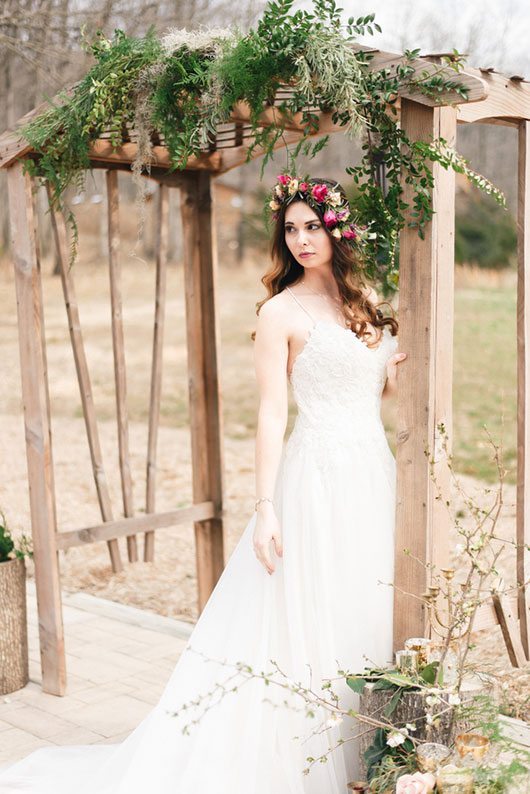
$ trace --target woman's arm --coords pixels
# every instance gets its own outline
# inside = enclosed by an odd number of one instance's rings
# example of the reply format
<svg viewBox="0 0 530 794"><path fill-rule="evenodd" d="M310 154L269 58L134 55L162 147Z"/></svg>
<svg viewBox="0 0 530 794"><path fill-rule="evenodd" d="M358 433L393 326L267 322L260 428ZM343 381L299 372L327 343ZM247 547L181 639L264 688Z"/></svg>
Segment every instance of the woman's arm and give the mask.
<svg viewBox="0 0 530 794"><path fill-rule="evenodd" d="M254 358L259 397L259 406L255 450L256 498L265 497L272 500L280 461L288 414L287 372L288 350L288 335L285 325L285 320L277 305L269 301L261 307L256 329ZM256 554L259 560L271 575L275 568L271 552L271 540L279 557L282 552L280 527L271 501L261 501L257 508L257 518L253 541Z"/></svg>

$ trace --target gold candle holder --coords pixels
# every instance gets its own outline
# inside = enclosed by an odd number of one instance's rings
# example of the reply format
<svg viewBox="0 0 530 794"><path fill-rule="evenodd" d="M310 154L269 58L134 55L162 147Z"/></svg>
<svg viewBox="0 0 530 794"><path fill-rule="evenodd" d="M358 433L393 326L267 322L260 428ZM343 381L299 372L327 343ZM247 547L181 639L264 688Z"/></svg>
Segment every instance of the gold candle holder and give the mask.
<svg viewBox="0 0 530 794"><path fill-rule="evenodd" d="M418 652L415 650L406 649L404 650L399 650L395 652L396 665L399 671L403 673L416 673L418 670Z"/></svg>
<svg viewBox="0 0 530 794"><path fill-rule="evenodd" d="M416 637L407 639L404 644L406 650L413 650L418 652L418 666L423 668L427 663L427 648L430 642L428 638Z"/></svg>
<svg viewBox="0 0 530 794"><path fill-rule="evenodd" d="M447 765L440 768L437 777L437 790L442 794L473 794L474 781L472 769L464 767L458 767L454 765Z"/></svg>
<svg viewBox="0 0 530 794"><path fill-rule="evenodd" d="M416 758L418 767L421 772L436 772L443 764L447 763L451 755L451 750L443 744L435 743L422 743L416 749Z"/></svg>
<svg viewBox="0 0 530 794"><path fill-rule="evenodd" d="M475 760L480 760L485 756L490 744L489 739L479 734L469 733L457 735L455 739L455 746L459 755L463 758L468 755L472 757Z"/></svg>

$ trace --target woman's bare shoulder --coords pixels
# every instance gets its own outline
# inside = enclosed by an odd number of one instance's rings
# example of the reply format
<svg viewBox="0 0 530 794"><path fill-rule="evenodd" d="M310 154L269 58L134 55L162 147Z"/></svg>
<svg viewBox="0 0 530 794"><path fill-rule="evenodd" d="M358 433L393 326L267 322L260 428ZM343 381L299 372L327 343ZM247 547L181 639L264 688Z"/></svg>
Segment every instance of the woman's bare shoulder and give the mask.
<svg viewBox="0 0 530 794"><path fill-rule="evenodd" d="M270 298L261 306L258 317L258 321L259 325L268 324L287 326L291 312L292 304L292 300L287 292L283 291L276 294Z"/></svg>

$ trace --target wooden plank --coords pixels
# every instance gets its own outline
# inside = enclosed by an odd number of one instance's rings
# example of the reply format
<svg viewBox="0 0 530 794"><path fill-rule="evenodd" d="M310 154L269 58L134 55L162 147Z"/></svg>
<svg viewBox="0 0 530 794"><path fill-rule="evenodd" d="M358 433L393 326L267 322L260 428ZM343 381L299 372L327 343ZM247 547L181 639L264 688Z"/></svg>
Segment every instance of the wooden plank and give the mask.
<svg viewBox="0 0 530 794"><path fill-rule="evenodd" d="M113 521L112 505L103 463L91 382L85 350L74 283L69 266L69 252L67 230L63 214L52 207L50 202L52 224L66 310L73 355L76 369L93 473L101 515L104 521ZM123 568L118 543L115 539L107 541L113 572L120 572ZM48 196L51 190L48 185Z"/></svg>
<svg viewBox="0 0 530 794"><path fill-rule="evenodd" d="M136 157L137 147L136 143L126 143L116 148L112 146L110 140L98 139L91 144L89 152L90 158L102 162L126 162L132 164ZM191 156L187 163L186 170L202 170L215 172L218 170L221 158L218 152L204 153L197 157ZM160 146L154 146L152 150L152 165L157 167L172 168L172 162L166 147Z"/></svg>
<svg viewBox="0 0 530 794"><path fill-rule="evenodd" d="M48 387L44 351L45 342L42 307L42 289L35 240L35 226L31 178L23 172L23 162L16 162L8 172L8 185L12 248L17 299L18 327L30 504L39 625L43 690L54 695L64 695L66 687L66 670L59 570L56 537L55 503Z"/></svg>
<svg viewBox="0 0 530 794"><path fill-rule="evenodd" d="M440 429L440 424L444 426L447 439L448 454L451 454L452 443L453 343L454 311L455 174L452 169L444 169L436 163L433 168L435 183L432 199L435 212L432 222L431 234L432 278L432 294L430 376L430 400L432 404L428 428L428 448L434 460L432 475L429 479L426 559L435 566L436 571L449 566L451 557L449 543L451 520L445 502L451 499L450 474L447 458L443 448L443 433ZM456 110L451 107L434 109L434 137L442 137L453 147L456 143Z"/></svg>
<svg viewBox="0 0 530 794"><path fill-rule="evenodd" d="M110 539L135 535L136 533L184 524L193 521L206 521L220 516L213 502L206 501L189 507L163 513L125 518L91 527L61 532L57 536L57 548L62 549L89 544L95 542L107 541Z"/></svg>
<svg viewBox="0 0 530 794"><path fill-rule="evenodd" d="M527 658L530 658L529 629L529 594L525 583L530 575L530 557L527 547L530 542L530 121L522 121L519 128L518 149L518 210L517 225L518 247L517 308L517 477L516 500L516 578L519 585L517 614L520 622L521 640Z"/></svg>
<svg viewBox="0 0 530 794"><path fill-rule="evenodd" d="M503 74L482 72L478 69L466 66L465 73L471 76L481 78L485 83L487 94L483 100L476 102L458 105L457 112L458 119L469 123L484 120L491 118L522 119L530 120L530 86L529 82L521 83L511 80Z"/></svg>
<svg viewBox="0 0 530 794"><path fill-rule="evenodd" d="M125 517L131 517L134 511L132 481L130 461L127 403L125 349L123 327L121 286L121 268L119 254L120 235L119 230L119 205L118 176L116 171L107 171L108 223L110 291L111 299L111 317L117 414L118 430L119 462L124 513ZM129 561L134 562L138 560L137 542L135 537L127 536L127 548Z"/></svg>
<svg viewBox="0 0 530 794"><path fill-rule="evenodd" d="M196 502L210 500L214 502L217 514L221 514L223 497L222 474L223 467L221 401L218 378L218 321L215 297L217 255L212 214L210 176L205 172L187 173L186 184L181 193L181 205L184 251L184 260L191 438L193 471L193 497ZM199 599L199 609L202 610L222 571L224 564L223 531L221 518L195 523Z"/></svg>
<svg viewBox="0 0 530 794"><path fill-rule="evenodd" d="M425 452L432 442L435 410L433 331L436 321L434 285L438 266L448 255L435 244L432 222L425 230L423 241L415 230L407 227L402 231L400 243L399 312L399 349L407 353L407 358L398 371L397 428L396 460L397 464L394 599L394 648L403 647L404 639L413 636L423 636L427 617L423 603L407 594L419 596L426 590L427 575L424 565L433 549L434 537L429 524L433 516L432 500L434 496L429 473L429 463ZM411 140L428 140L436 132L438 125L435 117L440 111L402 99L402 127ZM440 406L446 409L450 406L450 398L444 396L443 383L437 386ZM403 198L412 207L412 193L410 185L403 183ZM449 216L441 221L440 231L447 227ZM446 291L440 283L440 300ZM436 190L433 200L440 195Z"/></svg>
<svg viewBox="0 0 530 794"><path fill-rule="evenodd" d="M491 598L477 609L473 627L473 633L486 630L491 629L499 625L498 616ZM511 612L516 613L517 607L517 597L512 595L505 595L504 598Z"/></svg>
<svg viewBox="0 0 530 794"><path fill-rule="evenodd" d="M168 244L169 192L168 186L160 185L158 194L157 221L156 266L155 309L153 341L149 415L146 487L146 513L155 513L156 491L156 470L157 442L160 412L160 405L162 380L164 327L166 296L166 279ZM154 532L150 531L145 534L144 541L144 561L151 562L154 558Z"/></svg>
<svg viewBox="0 0 530 794"><path fill-rule="evenodd" d="M523 667L526 663L526 655L521 641L520 630L516 619L513 612L511 611L509 602L500 593L492 593L492 600L502 632L511 663L515 667Z"/></svg>

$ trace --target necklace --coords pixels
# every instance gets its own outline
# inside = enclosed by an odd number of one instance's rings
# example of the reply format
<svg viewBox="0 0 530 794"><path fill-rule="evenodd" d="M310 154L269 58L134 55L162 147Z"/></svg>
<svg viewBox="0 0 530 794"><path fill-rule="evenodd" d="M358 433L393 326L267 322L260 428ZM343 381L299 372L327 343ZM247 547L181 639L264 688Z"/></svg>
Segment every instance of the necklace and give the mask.
<svg viewBox="0 0 530 794"><path fill-rule="evenodd" d="M321 297L333 302L334 309L337 311L336 316L339 323L342 327L349 327L344 325L344 314L342 310L342 299L331 296L325 293L320 292L316 291L309 286L305 281L306 280L301 280L300 284L303 285L314 294ZM337 304L341 307L337 310Z"/></svg>

